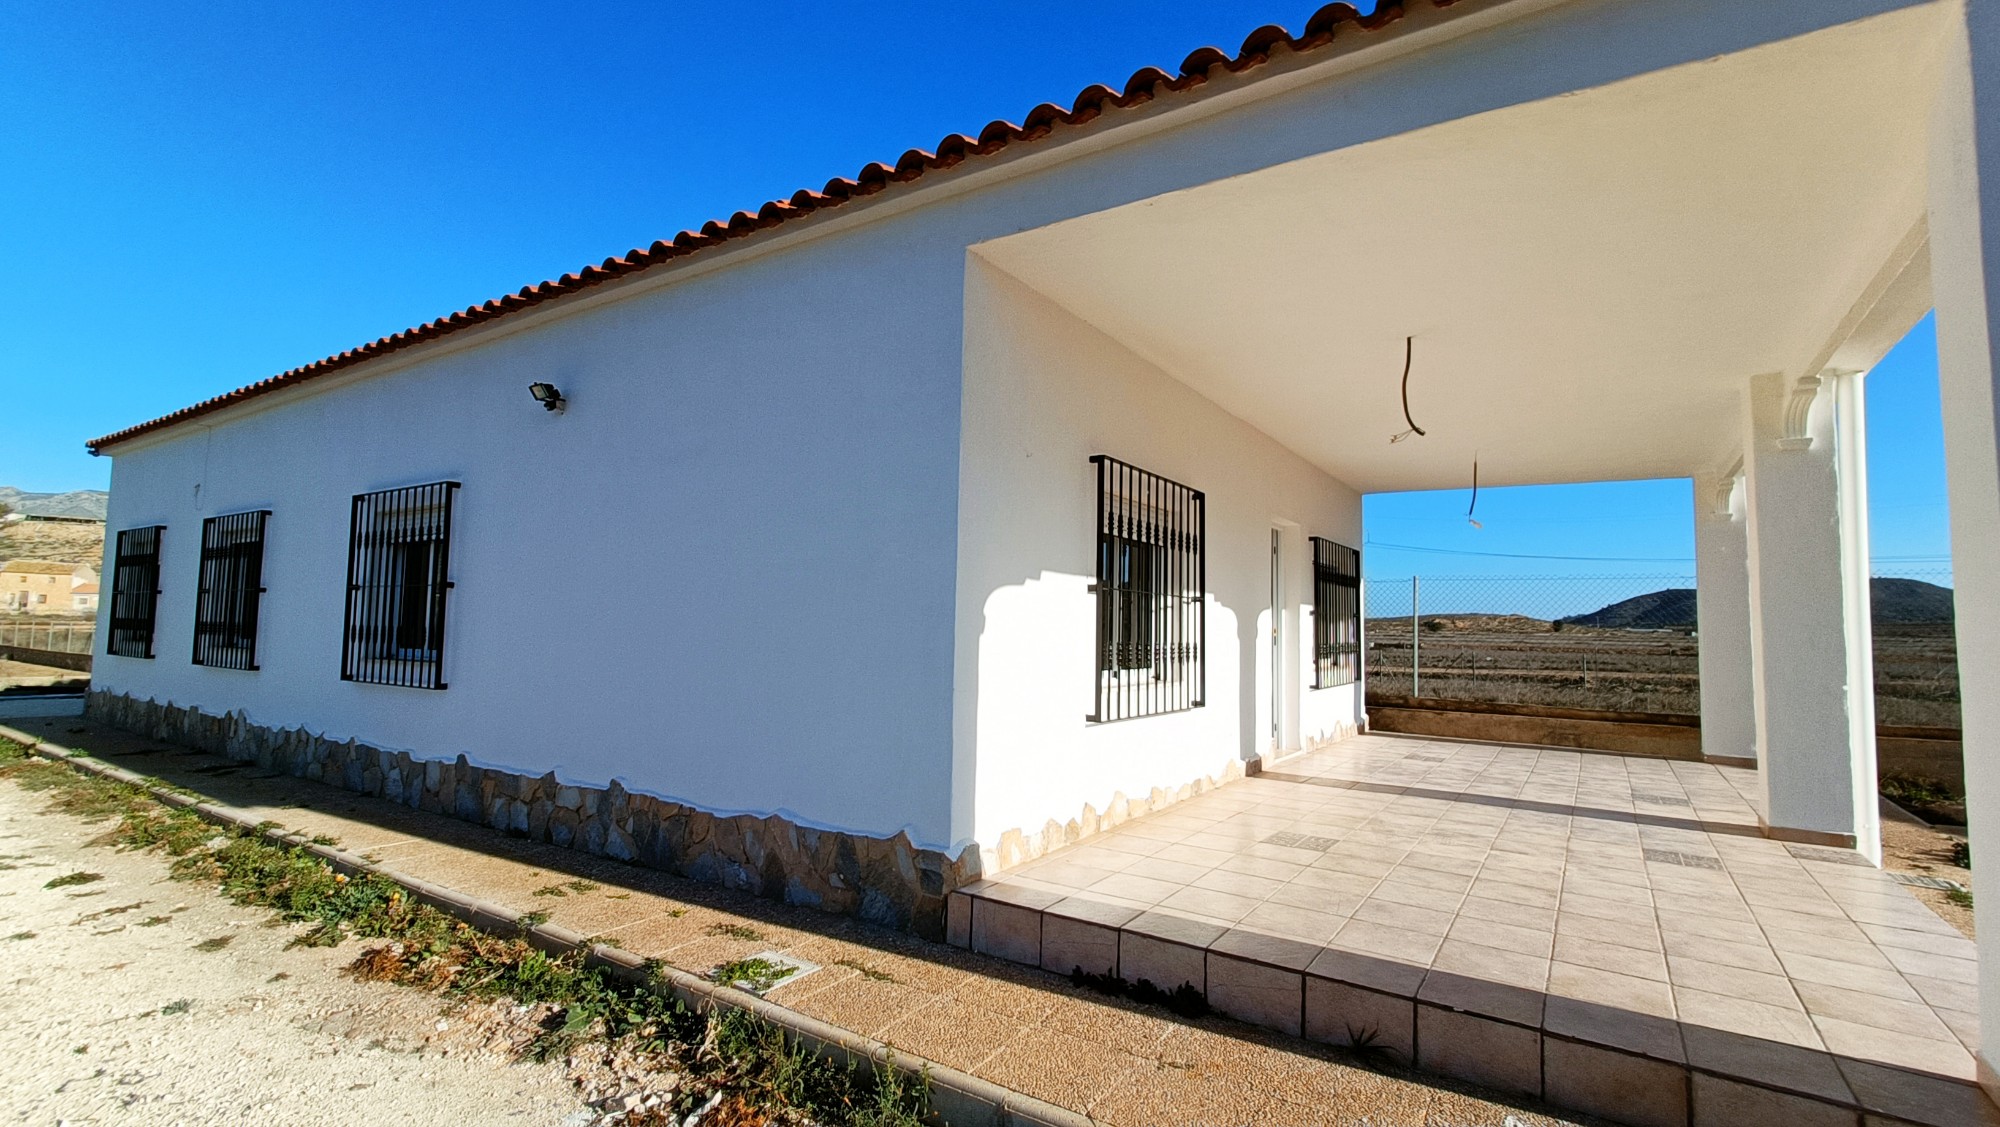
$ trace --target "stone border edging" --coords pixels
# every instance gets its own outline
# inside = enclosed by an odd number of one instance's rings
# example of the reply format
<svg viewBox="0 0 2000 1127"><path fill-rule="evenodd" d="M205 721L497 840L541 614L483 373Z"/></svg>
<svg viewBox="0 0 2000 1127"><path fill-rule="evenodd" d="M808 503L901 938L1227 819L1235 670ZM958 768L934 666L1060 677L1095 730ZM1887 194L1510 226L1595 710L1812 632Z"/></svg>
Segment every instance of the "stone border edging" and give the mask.
<svg viewBox="0 0 2000 1127"><path fill-rule="evenodd" d="M156 784L138 774L1 724L0 736L25 745L31 753L79 771L141 788L166 805L191 810L209 821L255 831L275 843L308 851L342 871L375 876L394 882L422 901L486 931L513 934L550 953L584 950L586 959L624 980L664 994L700 1012L724 1008L746 1011L784 1030L790 1042L803 1045L816 1056L853 1067L883 1063L930 1088L930 1120L951 1127L1101 1127L1095 1120L792 1010L761 997L713 982L681 969L662 965L656 977L645 974L643 959L628 951L596 943L566 928L544 923L522 926L521 913L376 864L348 851L310 841L303 833L255 822L239 811Z"/></svg>

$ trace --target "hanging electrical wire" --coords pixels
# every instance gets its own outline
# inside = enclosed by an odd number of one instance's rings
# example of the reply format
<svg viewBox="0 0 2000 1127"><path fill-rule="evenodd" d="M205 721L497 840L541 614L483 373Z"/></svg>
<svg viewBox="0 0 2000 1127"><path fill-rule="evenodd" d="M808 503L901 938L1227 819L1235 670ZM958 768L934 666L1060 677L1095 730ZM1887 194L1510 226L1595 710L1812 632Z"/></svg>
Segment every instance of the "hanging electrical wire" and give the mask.
<svg viewBox="0 0 2000 1127"><path fill-rule="evenodd" d="M1413 336L1406 337L1406 360L1401 383L1402 407L1408 429L1391 437L1389 441L1393 444L1399 443L1413 434L1420 437L1426 436L1426 432L1414 422L1410 412L1408 390L1413 358Z"/></svg>
<svg viewBox="0 0 2000 1127"><path fill-rule="evenodd" d="M1472 478L1471 497L1466 516L1468 523L1477 529L1483 529L1483 524L1474 518L1478 496L1478 458L1476 453L1472 468Z"/></svg>

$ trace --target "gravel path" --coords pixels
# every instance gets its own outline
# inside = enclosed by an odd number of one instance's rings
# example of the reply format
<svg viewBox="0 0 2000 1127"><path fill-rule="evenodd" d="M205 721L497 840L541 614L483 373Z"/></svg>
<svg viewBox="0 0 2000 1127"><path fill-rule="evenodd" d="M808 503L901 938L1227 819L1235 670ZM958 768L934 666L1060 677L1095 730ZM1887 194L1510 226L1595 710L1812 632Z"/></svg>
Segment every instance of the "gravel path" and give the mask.
<svg viewBox="0 0 2000 1127"><path fill-rule="evenodd" d="M516 1065L508 1055L487 1050L491 1014L450 1009L430 994L354 982L338 973L358 949L285 948L297 932L260 910L236 907L205 887L170 881L161 858L87 844L100 831L69 817L40 813L41 798L0 782L0 1027L8 1031L0 1071L0 1122L43 1125L177 1124L347 1125L358 1124L518 1125L536 1127L594 1122L560 1065ZM47 881L75 874L99 874L101 879L49 889Z"/></svg>

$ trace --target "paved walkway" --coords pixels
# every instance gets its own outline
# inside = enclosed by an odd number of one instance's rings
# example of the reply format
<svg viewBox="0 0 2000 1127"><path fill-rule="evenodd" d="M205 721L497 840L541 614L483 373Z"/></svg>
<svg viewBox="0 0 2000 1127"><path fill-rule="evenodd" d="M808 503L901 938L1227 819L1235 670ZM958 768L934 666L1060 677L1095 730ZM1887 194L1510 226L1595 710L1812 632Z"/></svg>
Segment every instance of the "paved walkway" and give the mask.
<svg viewBox="0 0 2000 1127"><path fill-rule="evenodd" d="M821 913L780 905L570 851L508 838L488 829L113 731L70 718L10 720L13 726L311 835L322 835L399 871L522 911L547 911L552 922L700 974L718 963L773 950L819 964L822 968L770 992L772 1002L1121 1127L1366 1124L1370 1127L1559 1127L1586 1120L1555 1117L1533 1104L1453 1082L1419 1083L1352 1066L1321 1046L1219 1017L1189 1020L1074 988L1065 978Z"/></svg>
<svg viewBox="0 0 2000 1127"><path fill-rule="evenodd" d="M1075 965L1170 986L1192 981L1222 1010L1261 1024L1339 1043L1362 1030L1435 1070L1644 1123L1856 1122L1862 1111L1933 1125L2000 1122L1972 1081L1978 1032L1975 945L1852 851L1777 843L1758 832L1755 772L1687 762L1376 735L1355 737L965 889L953 902L953 939L979 950L1059 970Z"/></svg>

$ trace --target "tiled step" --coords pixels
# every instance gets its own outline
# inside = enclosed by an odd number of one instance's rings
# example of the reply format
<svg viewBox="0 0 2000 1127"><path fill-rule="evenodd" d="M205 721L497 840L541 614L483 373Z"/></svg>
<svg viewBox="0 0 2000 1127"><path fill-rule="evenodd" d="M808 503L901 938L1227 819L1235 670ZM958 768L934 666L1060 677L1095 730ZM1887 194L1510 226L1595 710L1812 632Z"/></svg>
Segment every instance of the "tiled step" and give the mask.
<svg viewBox="0 0 2000 1127"><path fill-rule="evenodd" d="M2000 1124L2000 1115L1978 1086L1963 1079L1916 1072L1381 957L1327 947L1001 879L978 882L954 893L948 905L948 940L958 946L1066 975L1076 969L1172 989L1186 982L1201 990L1214 1010L1249 1023L1334 1045L1371 1044L1418 1068L1642 1127L1727 1127L1749 1123L1880 1127Z"/></svg>

